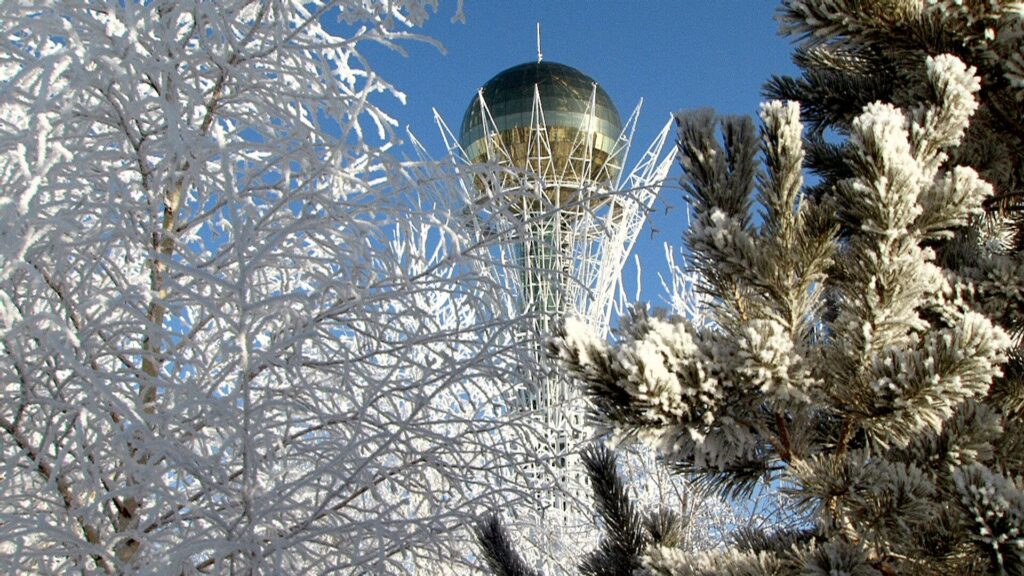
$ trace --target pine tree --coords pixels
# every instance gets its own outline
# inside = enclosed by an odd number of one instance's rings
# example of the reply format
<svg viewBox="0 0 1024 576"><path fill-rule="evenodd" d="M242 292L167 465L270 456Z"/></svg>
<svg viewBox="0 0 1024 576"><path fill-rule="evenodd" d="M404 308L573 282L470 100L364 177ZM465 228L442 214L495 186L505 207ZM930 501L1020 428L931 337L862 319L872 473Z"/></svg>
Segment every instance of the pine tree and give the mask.
<svg viewBox="0 0 1024 576"><path fill-rule="evenodd" d="M848 142L836 149L846 171L813 193L803 183L805 156L799 103L773 101L762 106L760 136L748 118L717 118L706 110L678 116L683 185L696 216L686 237L701 290L711 303L706 323L640 310L621 326L613 344L596 338L580 323L568 322L550 350L587 388L614 442L639 440L659 451L669 463L715 493L742 497L764 483L787 491L803 523L769 532L734 533L725 549L695 553L678 542L664 542L609 516L607 510L628 510L624 491L594 488L610 542L600 545L602 564L622 566L618 573L657 576L692 574L1024 574L1024 435L1020 380L1001 371L1014 344L999 315L1022 285L1017 253L982 243L972 229L995 190L974 168L960 164L957 150L979 105L981 78L955 55L924 56L916 100L899 105L874 100L848 121ZM984 275L1004 269L1002 287ZM955 245L958 258L945 257Z"/></svg>
<svg viewBox="0 0 1024 576"><path fill-rule="evenodd" d="M881 100L906 108L919 99L924 58L949 52L976 69L982 83L978 95L979 107L964 138L954 155L955 163L974 167L998 191L988 204L1019 212L1024 191L1024 100L1020 96L1024 81L1024 21L1021 3L1001 0L932 0L927 2L900 0L782 0L779 19L784 33L800 40L793 60L802 70L801 78L775 77L766 86L766 95L772 99L801 101L803 118L809 125L808 161L824 178L824 189L851 175L840 146L825 141L824 134L850 135L851 123L868 103Z"/></svg>
<svg viewBox="0 0 1024 576"><path fill-rule="evenodd" d="M704 322L638 309L608 344L570 320L551 345L551 352L587 387L613 442L640 441L658 450L668 463L712 492L740 498L767 484L787 492L802 523L733 534L724 549L702 553L648 539L627 559L633 574L1024 574L1024 392L1021 335L1024 331L1024 221L1019 217L1024 181L1024 4L998 1L783 0L783 32L801 38L795 61L804 70L801 78L774 78L765 91L774 101L762 106L760 138L748 118L718 118L706 110L678 116L683 185L696 217L686 237L701 295L711 304ZM630 541L605 518L609 538ZM819 177L805 186L803 168Z"/></svg>
<svg viewBox="0 0 1024 576"><path fill-rule="evenodd" d="M598 515L606 532L597 548L582 559L578 570L584 576L615 576L632 573L641 567L641 553L650 546L681 548L686 542L687 517L666 508L652 513L643 514L638 510L617 470L617 457L610 449L598 444L583 451L581 457L591 483ZM513 548L510 537L496 516L491 516L478 525L476 530L486 564L496 576L541 576ZM685 512L687 505L685 501L678 503Z"/></svg>
<svg viewBox="0 0 1024 576"><path fill-rule="evenodd" d="M702 286L712 303L709 326L642 311L622 328L614 345L594 339L578 324L568 323L552 350L587 387L617 440L637 438L659 449L673 464L719 494L744 495L761 481L783 486L806 517L805 530L737 535L727 551L691 555L677 547L650 545L637 555L642 574L880 574L1021 573L1024 568L1022 472L1019 384L999 376L1012 340L986 311L1000 304L980 287L971 272L1006 255L979 246L960 269L943 268L935 249L979 214L994 190L974 169L957 164L945 153L963 139L981 85L975 72L951 54L927 58L920 102L904 108L875 101L849 122L849 140L841 152L849 172L817 201L803 187L801 168L804 158L798 104L774 102L763 105L760 145L765 171L756 173L757 138L749 120L695 112L679 116L679 136L684 185L697 217L686 236Z"/></svg>
<svg viewBox="0 0 1024 576"><path fill-rule="evenodd" d="M931 0L927 2L896 0L782 0L779 18L783 33L799 39L794 61L802 70L801 78L775 77L765 86L768 98L799 101L810 129L805 142L809 166L822 180L814 189L820 197L852 174L843 150L849 142L827 136L849 136L851 122L868 103L879 100L910 108L921 97L924 58L950 52L975 69L982 83L977 96L979 106L959 147L951 152L953 163L973 167L995 190L985 204L990 217L979 218L963 231L961 241L935 245L941 261L952 267L964 267L978 241L1012 251L1024 251L1024 3L1008 1ZM1018 339L1005 370L1009 379L1024 378L1024 356L1019 335L1024 332L1024 304L1007 281L1009 270L1017 268L1016 259L993 259L969 272L978 287L989 295L983 299L999 304L986 310Z"/></svg>

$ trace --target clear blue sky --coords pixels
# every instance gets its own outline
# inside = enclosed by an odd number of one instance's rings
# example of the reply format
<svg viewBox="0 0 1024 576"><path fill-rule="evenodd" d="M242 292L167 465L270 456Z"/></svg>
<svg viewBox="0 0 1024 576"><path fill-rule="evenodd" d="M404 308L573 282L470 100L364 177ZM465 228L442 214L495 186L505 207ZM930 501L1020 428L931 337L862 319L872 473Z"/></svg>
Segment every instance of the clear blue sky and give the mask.
<svg viewBox="0 0 1024 576"><path fill-rule="evenodd" d="M544 59L574 66L598 81L612 97L624 120L642 97L644 104L633 149L635 155L642 151L675 110L709 107L726 114L755 114L761 98L761 86L773 74L795 74L790 39L778 36L775 18L776 0L638 0L613 2L601 0L465 0L465 24L451 22L456 4L443 1L439 9L422 31L445 44L445 55L428 45L407 45L409 58L381 50L369 54L379 72L409 96L406 107L387 101L379 102L414 133L436 157L444 153L433 122L432 107L437 109L456 133L464 111L480 86L497 73L516 64L536 59L535 25L541 22ZM666 214L661 206L638 241L637 249L644 268L644 300L655 301L660 293L656 273L663 269L662 242L679 244L683 227L680 193L668 188L660 200L677 207ZM650 225L659 231L652 237Z"/></svg>

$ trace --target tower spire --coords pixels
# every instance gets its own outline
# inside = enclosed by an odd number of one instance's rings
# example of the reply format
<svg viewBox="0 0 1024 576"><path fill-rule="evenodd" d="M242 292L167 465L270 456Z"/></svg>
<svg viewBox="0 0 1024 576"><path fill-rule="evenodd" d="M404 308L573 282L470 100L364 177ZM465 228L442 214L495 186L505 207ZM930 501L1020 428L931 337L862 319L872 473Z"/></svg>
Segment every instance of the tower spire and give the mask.
<svg viewBox="0 0 1024 576"><path fill-rule="evenodd" d="M541 25L539 21L536 24L537 53L537 61L538 63L542 62L543 56L542 52L541 39Z"/></svg>

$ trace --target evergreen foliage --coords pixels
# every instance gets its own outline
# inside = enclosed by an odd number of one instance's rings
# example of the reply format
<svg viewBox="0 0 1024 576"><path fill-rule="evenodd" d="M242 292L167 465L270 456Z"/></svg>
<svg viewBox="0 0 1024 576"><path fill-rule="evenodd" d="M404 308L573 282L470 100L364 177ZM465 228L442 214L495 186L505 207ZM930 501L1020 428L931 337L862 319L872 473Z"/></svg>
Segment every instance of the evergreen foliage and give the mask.
<svg viewBox="0 0 1024 576"><path fill-rule="evenodd" d="M582 576L615 576L632 573L641 568L641 553L652 546L681 548L686 541L686 519L675 512L665 509L644 515L639 512L617 470L617 458L612 451L599 444L584 450L581 457L591 483L598 515L605 533L597 548L585 556L578 567ZM478 524L476 531L486 564L496 576L542 576L532 569L512 547L511 538L495 515ZM680 503L685 512L686 501Z"/></svg>
<svg viewBox="0 0 1024 576"><path fill-rule="evenodd" d="M799 44L794 60L802 70L801 78L775 77L765 86L768 98L799 101L810 129L808 147L810 166L825 178L821 191L850 175L850 169L833 144L821 138L828 132L849 136L852 122L867 104L881 100L906 109L920 99L925 57L949 53L976 69L983 83L978 96L980 106L960 147L954 154L955 163L971 166L998 191L988 204L1019 214L1024 186L1024 100L1019 96L1024 83L1024 31L1021 3L1002 0L946 0L916 1L894 0L782 0L779 19L784 33L798 38ZM1017 218L1017 239L1019 246L1021 220Z"/></svg>
<svg viewBox="0 0 1024 576"><path fill-rule="evenodd" d="M491 516L476 527L476 535L483 551L483 558L490 570L497 576L540 576L540 573L532 569L513 548L509 535L496 516Z"/></svg>
<svg viewBox="0 0 1024 576"><path fill-rule="evenodd" d="M998 1L784 0L781 15L783 31L802 38L796 57L802 78L774 78L766 90L774 100L762 106L759 138L748 120L698 111L678 115L682 184L695 215L686 237L693 271L709 309L701 322L639 308L607 343L569 319L549 349L587 389L613 443L639 441L658 450L668 463L714 493L740 498L767 484L785 490L802 522L767 531L745 530L732 535L721 549L700 552L650 538L637 550L633 531L612 529L600 550L637 551L615 559L627 574L644 576L806 574L1024 574L1024 364L1021 359L1024 229L1017 215L1024 179L1024 4ZM807 187L802 170L811 169L821 179ZM598 508L607 519L608 502L598 494Z"/></svg>
<svg viewBox="0 0 1024 576"><path fill-rule="evenodd" d="M960 142L978 105L979 77L952 54L926 58L921 100L906 108L875 101L849 122L850 137L842 150L848 172L817 200L804 192L801 169L805 160L798 103L772 102L762 105L760 147L765 170L755 176L756 137L741 119L713 120L706 110L679 115L679 147L685 187L696 217L686 236L703 292L711 298L710 324L641 311L622 326L614 345L593 338L580 323L568 322L551 350L587 386L615 441L639 439L661 451L675 466L718 494L743 495L761 481L784 486L805 519L805 530L739 534L727 550L693 554L675 546L650 545L638 554L639 574L881 574L1020 573L1023 553L1019 456L1003 457L1001 446L1020 446L1017 403L1019 384L1001 376L1012 338L987 311L999 305L975 283L976 271L1015 256L976 244L956 268L938 257L947 244L965 245L972 235L957 232L979 215L994 189L971 168L954 163L947 152ZM751 204L759 209L760 223L751 217Z"/></svg>
<svg viewBox="0 0 1024 576"><path fill-rule="evenodd" d="M801 102L804 119L811 125L807 141L808 165L823 181L813 189L820 196L851 175L841 145L825 139L826 134L849 136L851 123L866 104L879 100L910 108L921 96L922 63L926 57L950 52L975 69L982 82L977 95L979 106L959 147L952 153L954 163L972 167L995 188L995 194L986 201L986 208L997 217L979 220L970 231L986 241L1017 250L1024 248L1024 219L1022 213L1024 194L1024 64L1024 10L1020 2L943 0L924 2L884 0L783 0L780 12L783 33L800 39L794 59L803 72L800 78L774 77L766 86L767 97ZM999 314L999 321L1014 332L1022 331L1019 302L1013 297ZM1011 355L1009 371L1024 371L1019 345ZM941 251L941 259L954 259L963 256L955 246ZM982 270L982 276L996 273Z"/></svg>

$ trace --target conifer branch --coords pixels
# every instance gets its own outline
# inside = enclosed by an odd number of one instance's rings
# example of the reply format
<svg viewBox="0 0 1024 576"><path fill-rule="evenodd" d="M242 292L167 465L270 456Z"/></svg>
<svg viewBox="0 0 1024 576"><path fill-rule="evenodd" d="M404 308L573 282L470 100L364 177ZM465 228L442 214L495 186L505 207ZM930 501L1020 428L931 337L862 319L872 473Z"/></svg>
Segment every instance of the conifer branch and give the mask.
<svg viewBox="0 0 1024 576"><path fill-rule="evenodd" d="M477 539L483 553L483 557L492 574L496 576L543 576L541 573L530 568L520 555L515 551L508 533L496 515L491 515L476 526L475 530Z"/></svg>

